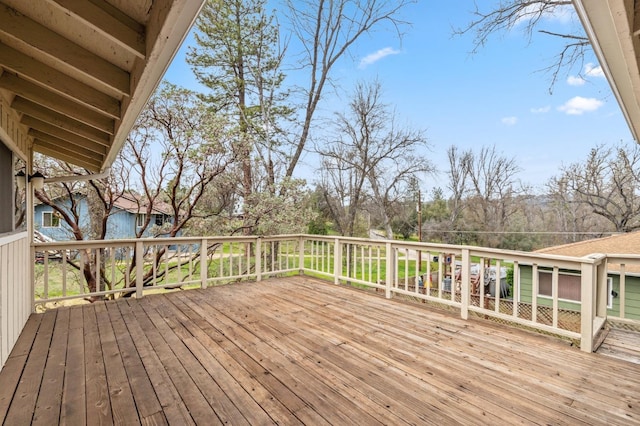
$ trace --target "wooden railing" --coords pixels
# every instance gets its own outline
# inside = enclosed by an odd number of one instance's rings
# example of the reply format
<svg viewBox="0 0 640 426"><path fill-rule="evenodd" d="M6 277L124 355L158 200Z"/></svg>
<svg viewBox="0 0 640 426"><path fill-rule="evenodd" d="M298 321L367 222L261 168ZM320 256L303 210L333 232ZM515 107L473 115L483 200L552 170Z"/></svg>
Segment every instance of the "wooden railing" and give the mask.
<svg viewBox="0 0 640 426"><path fill-rule="evenodd" d="M219 237L88 241L33 244L36 307L49 307L65 300L131 296L142 297L145 292L162 289L200 287L235 281L261 281L264 277L303 273L328 279L336 283L383 291L387 298L401 297L458 310L464 320L473 315L578 340L583 350L591 351L597 334L602 327L608 312L601 305L606 297L606 256L576 258L472 247L384 240L304 235L285 235L270 237ZM568 271L580 277L580 300L570 303L561 298L558 291L560 273ZM551 295L539 297L538 270L548 271L552 277Z"/></svg>
<svg viewBox="0 0 640 426"><path fill-rule="evenodd" d="M33 298L31 291L29 266L32 262L29 256L29 240L27 232L20 232L11 234L0 236L0 363L0 367L5 365L10 353L31 313L31 309Z"/></svg>
<svg viewBox="0 0 640 426"><path fill-rule="evenodd" d="M81 241L32 244L32 250L35 261L35 306L45 306L66 300L79 299L93 300L106 297L129 296L134 293L140 298L147 291L171 288L207 287L212 284L245 280L259 280L263 277L299 271L299 236L287 237L259 238L254 237L184 238Z"/></svg>

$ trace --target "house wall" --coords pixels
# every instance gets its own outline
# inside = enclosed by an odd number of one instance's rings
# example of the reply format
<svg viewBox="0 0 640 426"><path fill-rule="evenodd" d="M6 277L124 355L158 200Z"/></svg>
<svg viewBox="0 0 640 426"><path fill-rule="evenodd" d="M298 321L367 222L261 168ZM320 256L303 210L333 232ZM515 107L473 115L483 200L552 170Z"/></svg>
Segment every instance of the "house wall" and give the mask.
<svg viewBox="0 0 640 426"><path fill-rule="evenodd" d="M31 306L33 298L31 291L30 278L27 266L32 264L28 232L21 232L0 237L0 358L1 366L5 365L11 351L31 313Z"/></svg>
<svg viewBox="0 0 640 426"><path fill-rule="evenodd" d="M48 212L54 212L53 208L44 204L40 204L34 207L34 228L43 234L55 240L61 241L74 239L72 230L61 218L60 222L61 227L43 227L43 213ZM84 200L81 200L78 208L80 219L80 227L84 230L88 230L90 225L87 204ZM68 209L70 208L70 204L68 200L60 202Z"/></svg>
<svg viewBox="0 0 640 426"><path fill-rule="evenodd" d="M108 219L105 239L125 239L136 238L136 214L128 211L115 208ZM35 209L34 225L36 230L53 239L59 241L74 239L71 229L63 220L60 221L61 226L57 228L47 227L43 227L43 212L54 212L52 207L40 203ZM80 225L84 232L89 229L90 223L88 208L88 204L85 198L82 198L77 201L80 218ZM67 210L70 208L70 202L67 200L60 200ZM150 229L147 229L142 237L152 237ZM149 228L151 228L155 222L156 215L151 215L151 222Z"/></svg>
<svg viewBox="0 0 640 426"><path fill-rule="evenodd" d="M118 239L135 238L136 234L135 233L136 215L124 210L118 210L110 216L108 220L106 239Z"/></svg>
<svg viewBox="0 0 640 426"><path fill-rule="evenodd" d="M640 320L640 277L632 276L626 276L626 281L625 288L626 292L625 297L625 318ZM527 265L520 265L520 302L532 303L532 267ZM612 290L618 294L618 297L614 297L612 307L607 309L607 316L619 317L620 311L620 277L616 274L608 274L612 281ZM559 301L559 308L579 311L582 304L568 301ZM552 306L552 299L538 295L537 301L538 305L547 306ZM579 273L578 271L562 271L560 272Z"/></svg>
<svg viewBox="0 0 640 426"><path fill-rule="evenodd" d="M136 238L136 233L138 229L136 225L137 214L122 210L118 210L109 217L107 230L106 239L121 239ZM153 214L151 215L150 224L141 237L152 237L151 229L153 228L157 215Z"/></svg>
<svg viewBox="0 0 640 426"><path fill-rule="evenodd" d="M520 265L520 302L532 303L532 266ZM569 301L559 300L558 305L560 309L576 310L580 311L580 303L573 302ZM550 307L554 304L550 297L538 296L537 301L537 305Z"/></svg>
<svg viewBox="0 0 640 426"><path fill-rule="evenodd" d="M625 278L625 318L640 320L640 277L630 276L626 275ZM608 276L612 278L612 290L617 293L618 297L613 297L613 308L608 310L608 315L612 316L619 317L620 313L620 276L612 274Z"/></svg>
<svg viewBox="0 0 640 426"><path fill-rule="evenodd" d="M14 231L14 203L13 188L15 180L13 162L14 155L20 157L26 164L26 172L30 171L29 143L32 138L28 137L15 112L10 109L7 99L0 95L0 144L2 148L2 164L0 164L0 199L0 209L3 223L0 238L0 366L4 367L14 346L32 311L33 296L31 281L31 268L33 264L30 247L30 239L31 231ZM30 224L31 215L28 207L32 205L29 198L26 213L26 223Z"/></svg>

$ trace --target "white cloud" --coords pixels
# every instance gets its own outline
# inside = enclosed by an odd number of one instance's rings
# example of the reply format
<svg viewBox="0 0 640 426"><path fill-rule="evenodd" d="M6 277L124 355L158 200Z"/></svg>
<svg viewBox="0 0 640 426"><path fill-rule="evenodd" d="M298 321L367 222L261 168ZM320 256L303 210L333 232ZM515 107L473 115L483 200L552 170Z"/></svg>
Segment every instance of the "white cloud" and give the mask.
<svg viewBox="0 0 640 426"><path fill-rule="evenodd" d="M360 62L358 68L362 69L374 63L387 56L392 55L399 54L401 51L394 49L390 47L386 47L364 57Z"/></svg>
<svg viewBox="0 0 640 426"><path fill-rule="evenodd" d="M547 19L565 24L570 23L574 19L575 13L575 8L571 5L563 5L553 9L553 12L545 12L544 15Z"/></svg>
<svg viewBox="0 0 640 426"><path fill-rule="evenodd" d="M512 126L516 124L518 120L518 118L514 116L511 116L507 117L503 117L501 120L502 123L509 126Z"/></svg>
<svg viewBox="0 0 640 426"><path fill-rule="evenodd" d="M535 108L531 108L530 111L535 114L540 114L549 112L551 108L551 106L545 106L543 107Z"/></svg>
<svg viewBox="0 0 640 426"><path fill-rule="evenodd" d="M585 84L587 82L586 81L583 77L579 76L569 76L567 79L567 83L572 86L581 86Z"/></svg>
<svg viewBox="0 0 640 426"><path fill-rule="evenodd" d="M592 63L588 63L584 65L584 69L581 75L573 76L569 76L567 79L567 84L574 86L580 86L584 85L587 81L585 77L590 77L601 78L605 77L601 66L597 66Z"/></svg>
<svg viewBox="0 0 640 426"><path fill-rule="evenodd" d="M562 24L569 24L574 18L576 13L572 5L563 5L554 7L550 10L543 10L544 4L540 3L541 4L533 4L524 8L520 11L519 16L515 22L515 26L528 21L539 16L546 20L558 22Z"/></svg>
<svg viewBox="0 0 640 426"><path fill-rule="evenodd" d="M558 110L564 112L569 115L581 115L586 112L591 112L596 110L602 106L603 102L595 98L586 98L577 96L567 101L564 105L558 107Z"/></svg>
<svg viewBox="0 0 640 426"><path fill-rule="evenodd" d="M604 73L601 66L596 66L592 63L587 63L585 66L585 73L587 76L596 77L605 77Z"/></svg>

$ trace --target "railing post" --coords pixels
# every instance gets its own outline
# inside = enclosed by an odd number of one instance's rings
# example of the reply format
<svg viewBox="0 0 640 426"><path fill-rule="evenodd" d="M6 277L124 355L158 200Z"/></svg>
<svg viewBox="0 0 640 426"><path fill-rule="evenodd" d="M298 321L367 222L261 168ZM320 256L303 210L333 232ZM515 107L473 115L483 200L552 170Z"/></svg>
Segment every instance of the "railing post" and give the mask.
<svg viewBox="0 0 640 426"><path fill-rule="evenodd" d="M201 288L203 289L207 288L208 271L207 252L208 243L206 238L202 238L200 245L200 272Z"/></svg>
<svg viewBox="0 0 640 426"><path fill-rule="evenodd" d="M136 298L141 298L143 295L143 289L144 259L144 246L142 241L138 240L135 244L136 256Z"/></svg>
<svg viewBox="0 0 640 426"><path fill-rule="evenodd" d="M392 297L391 287L394 279L395 263L395 258L394 253L391 242L387 242L385 245L386 251L386 266L385 289L385 297L388 299Z"/></svg>
<svg viewBox="0 0 640 426"><path fill-rule="evenodd" d="M342 268L342 246L339 238L335 238L334 241L334 284L339 284L339 278L341 274Z"/></svg>
<svg viewBox="0 0 640 426"><path fill-rule="evenodd" d="M461 318L467 321L468 317L468 309L470 294L470 265L471 263L470 258L470 254L468 249L462 249L462 259L461 282ZM452 284L452 290L453 288L453 282Z"/></svg>
<svg viewBox="0 0 640 426"><path fill-rule="evenodd" d="M599 262L597 268L597 294L596 315L597 317L606 318L607 316L607 304L608 300L607 289L607 280L608 260L604 258L604 261Z"/></svg>
<svg viewBox="0 0 640 426"><path fill-rule="evenodd" d="M256 239L255 244L255 264L256 280L257 282L261 281L262 277L262 266L261 262L262 258L262 242L261 244L262 239L259 235Z"/></svg>
<svg viewBox="0 0 640 426"><path fill-rule="evenodd" d="M299 275L303 275L305 270L304 260L305 256L305 238L302 234L299 238L299 269Z"/></svg>
<svg viewBox="0 0 640 426"><path fill-rule="evenodd" d="M589 263L581 263L581 337L580 350L586 352L592 353L593 343L594 302L595 284L594 280L596 277L593 264Z"/></svg>
<svg viewBox="0 0 640 426"><path fill-rule="evenodd" d="M620 266L619 290L619 312L618 317L625 319L626 292L626 266L623 262Z"/></svg>
<svg viewBox="0 0 640 426"><path fill-rule="evenodd" d="M31 256L29 260L31 265L29 281L30 281L30 308L31 313L36 313L35 294L35 277L36 277L35 273L36 263L35 265L36 259L36 248L31 244L29 244L30 248L30 252ZM33 234L27 234L32 236L30 241L33 241Z"/></svg>

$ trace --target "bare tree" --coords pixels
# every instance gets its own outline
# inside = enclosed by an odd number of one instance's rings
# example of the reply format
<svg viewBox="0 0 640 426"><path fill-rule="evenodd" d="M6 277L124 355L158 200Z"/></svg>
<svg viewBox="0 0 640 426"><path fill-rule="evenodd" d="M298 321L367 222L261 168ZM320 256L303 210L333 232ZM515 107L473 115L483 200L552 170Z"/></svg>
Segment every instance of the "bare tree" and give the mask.
<svg viewBox="0 0 640 426"><path fill-rule="evenodd" d="M399 14L408 4L415 3L415 0L399 0L391 2L383 0L286 0L293 33L302 45L303 51L300 58L300 65L309 70L309 80L305 89L304 116L301 130L293 149L285 175L291 177L306 145L315 112L326 84L331 82L331 72L337 61L347 53L354 43L365 34L385 24L394 28L400 37L402 28L406 23L399 18Z"/></svg>
<svg viewBox="0 0 640 426"><path fill-rule="evenodd" d="M449 203L450 219L449 219L452 229L457 229L458 222L464 210L464 199L469 189L468 187L469 183L468 176L469 170L468 163L470 160L470 152L461 153L455 145L448 148L447 153L449 164L449 168L447 172L449 178L447 187L451 193L451 197Z"/></svg>
<svg viewBox="0 0 640 426"><path fill-rule="evenodd" d="M515 159L506 157L497 152L495 147L482 147L478 154L470 151L466 154L465 166L470 185L470 190L467 209L468 217L476 228L483 231L504 232L507 228L509 218L517 211L519 203L515 202L517 197L521 192L518 187L516 175L520 170ZM484 234L488 238L483 238L484 244L496 247L500 245L500 237L496 235Z"/></svg>
<svg viewBox="0 0 640 426"><path fill-rule="evenodd" d="M489 42L492 36L519 28L523 31L528 40L531 41L533 34L537 32L562 39L564 43L550 65L541 70L551 73L551 80L549 88L550 93L563 69L570 71L578 67L578 75L583 67L585 55L592 50L589 40L580 24L575 26L569 31L560 33L541 28L545 19L556 14L573 13L572 0L501 0L494 8L487 11L481 11L477 5L473 14L474 18L467 26L453 31L458 35L470 33L474 33L474 45L471 53L475 53Z"/></svg>
<svg viewBox="0 0 640 426"><path fill-rule="evenodd" d="M548 201L545 206L543 223L544 229L559 232L557 237L547 245L574 242L603 235L613 227L604 217L594 214L592 208L578 199L574 191L570 187L566 176L562 175L551 178L547 184L547 193Z"/></svg>
<svg viewBox="0 0 640 426"><path fill-rule="evenodd" d="M171 211L172 221L165 235L172 237L185 230L193 219L206 217L219 212L206 212L198 209L208 186L218 179L223 179L228 168L235 161L234 150L230 149L228 136L224 125L193 92L165 82L160 89L152 96L129 137L121 156L131 171L130 187L138 187L147 210L146 222L138 231L138 238L148 228L152 211L160 203L165 203Z"/></svg>
<svg viewBox="0 0 640 426"><path fill-rule="evenodd" d="M120 181L114 178L113 174L108 177L86 181L61 182L47 185L45 189L33 192L37 199L42 203L50 207L56 216L66 224L71 233L71 238L80 241L86 239L104 239L107 232L107 221L114 211L115 203L122 193L123 189ZM97 278L101 271L94 268L95 262L94 253L89 250L81 250L80 263L74 259L69 259L69 265L81 272L85 280L88 290L92 292L97 290ZM38 169L47 170L48 177L82 175L90 174L88 171L57 160L38 158L36 162ZM87 201L88 211L82 208L82 199ZM84 220L87 213L90 221Z"/></svg>
<svg viewBox="0 0 640 426"><path fill-rule="evenodd" d="M395 208L407 193L410 184L421 174L431 172L433 168L428 160L418 154L419 150L428 148L422 131L398 125L394 113L382 100L382 89L380 83L376 81L372 83L361 83L357 85L347 113L337 115L336 139L318 151L323 159L322 182L328 206L340 231L344 235L352 236L358 212L362 210L363 202L370 196L380 210L388 237L392 238L391 220Z"/></svg>
<svg viewBox="0 0 640 426"><path fill-rule="evenodd" d="M561 178L554 178L556 183L561 182L566 185L571 197L568 201L588 206L593 213L606 219L614 228L616 232L628 232L640 229L640 147L634 143L632 145L612 147L601 145L591 150L585 162L581 163L575 163L562 169Z"/></svg>
<svg viewBox="0 0 640 426"><path fill-rule="evenodd" d="M235 187L229 187L227 173L234 161L236 151L231 148L225 125L195 93L165 82L152 97L129 136L120 157L131 172L129 187L137 189L140 194L140 208L146 209L145 221L137 230L137 236L141 237L151 225L152 212L161 206L170 212L171 218L161 233L170 237L187 234L192 222L217 216L228 207L224 202L208 203L209 207L216 205L219 209L212 211L203 208L208 188L217 184L235 191ZM158 264L166 251L162 249L155 253L154 261ZM131 275L135 272L135 255L129 267ZM149 271L143 280L146 285L153 271ZM232 200L230 196L221 195L219 201Z"/></svg>

